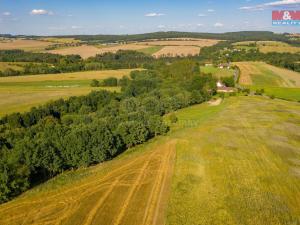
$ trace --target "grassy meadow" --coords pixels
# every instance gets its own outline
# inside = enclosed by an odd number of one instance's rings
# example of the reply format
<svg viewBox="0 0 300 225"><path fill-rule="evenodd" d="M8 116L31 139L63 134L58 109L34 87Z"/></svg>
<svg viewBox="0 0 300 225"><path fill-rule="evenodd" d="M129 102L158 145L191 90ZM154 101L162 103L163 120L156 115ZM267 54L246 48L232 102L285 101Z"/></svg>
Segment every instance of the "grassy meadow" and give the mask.
<svg viewBox="0 0 300 225"><path fill-rule="evenodd" d="M246 41L244 42L237 42L233 44L236 47L242 49L250 50L251 49L256 49L258 48L260 52L265 53L273 52L284 53L299 53L300 51L300 47L295 47L283 42L275 41ZM251 45L255 45L258 47L256 47Z"/></svg>
<svg viewBox="0 0 300 225"><path fill-rule="evenodd" d="M129 75L131 70L113 70L109 71L93 71L61 74L39 75L26 76L8 77L0 77L0 116L14 112L23 112L29 110L31 107L46 103L51 100L55 100L61 98L65 98L76 95L83 95L87 94L93 90L98 90L103 88L98 88L90 87L90 83L92 79L96 79L101 80L110 77L120 78L125 75ZM112 91L118 91L120 88L104 88Z"/></svg>
<svg viewBox="0 0 300 225"><path fill-rule="evenodd" d="M226 99L219 105L213 106L207 103L180 110L176 114L179 120L175 125L171 125L171 130L168 135L156 138L145 144L128 150L116 159L93 167L63 173L55 178L28 191L14 200L0 206L0 224L131 224L230 224L234 225L296 224L300 223L300 136L300 103L269 99L261 97L232 97Z"/></svg>
<svg viewBox="0 0 300 225"><path fill-rule="evenodd" d="M210 73L216 77L219 78L224 77L228 77L233 76L235 71L232 69L222 69L217 67L211 66L201 66L200 71L204 73Z"/></svg>
<svg viewBox="0 0 300 225"><path fill-rule="evenodd" d="M240 68L241 72L240 80L239 81L241 85L249 85L269 87L289 87L293 88L298 87L300 88L300 73L277 67L261 62L239 62L234 64Z"/></svg>
<svg viewBox="0 0 300 225"><path fill-rule="evenodd" d="M226 99L224 103L207 111L205 104L185 109L177 113L179 120L179 132L173 135L179 140L176 146L176 161L172 186L171 196L168 207L167 218L167 224L237 224L261 225L270 224L298 224L300 220L300 135L300 107L299 103L286 102L281 100L270 100L260 97L237 97Z"/></svg>

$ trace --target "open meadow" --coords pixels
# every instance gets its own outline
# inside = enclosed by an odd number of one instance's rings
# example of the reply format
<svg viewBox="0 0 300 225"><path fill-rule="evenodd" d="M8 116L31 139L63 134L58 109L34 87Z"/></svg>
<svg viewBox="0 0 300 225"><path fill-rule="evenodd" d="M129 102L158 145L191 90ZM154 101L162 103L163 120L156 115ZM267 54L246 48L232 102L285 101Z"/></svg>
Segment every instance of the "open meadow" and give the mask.
<svg viewBox="0 0 300 225"><path fill-rule="evenodd" d="M24 76L10 77L0 77L0 116L14 112L21 112L29 110L31 107L40 105L52 100L78 95L83 95L87 94L93 90L98 90L103 88L98 88L90 87L90 83L92 79L96 79L101 80L110 77L120 78L128 74L133 70L110 70L108 71L92 71L72 73ZM118 91L120 88L104 88L106 89L114 91Z"/></svg>
<svg viewBox="0 0 300 225"><path fill-rule="evenodd" d="M0 224L129 224L227 224L238 225L242 224L257 225L274 224L298 224L300 220L300 143L299 139L300 127L300 105L296 103L259 97L234 97L225 99L223 103L214 106L207 103L180 110L176 114L179 120L175 125L171 125L171 132L166 136L158 137L148 143L126 151L115 160L92 167L64 173L51 180L28 191L14 200L0 206Z"/></svg>

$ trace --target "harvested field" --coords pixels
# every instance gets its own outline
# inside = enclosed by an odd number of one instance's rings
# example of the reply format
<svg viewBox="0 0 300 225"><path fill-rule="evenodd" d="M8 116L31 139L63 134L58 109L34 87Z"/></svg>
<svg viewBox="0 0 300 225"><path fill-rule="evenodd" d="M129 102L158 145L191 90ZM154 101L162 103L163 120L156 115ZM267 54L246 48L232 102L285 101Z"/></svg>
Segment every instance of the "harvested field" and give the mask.
<svg viewBox="0 0 300 225"><path fill-rule="evenodd" d="M141 42L137 44L139 44L143 45L164 46L194 46L203 47L212 46L220 42L219 40L205 39L171 39L169 40L160 40Z"/></svg>
<svg viewBox="0 0 300 225"><path fill-rule="evenodd" d="M167 202L175 153L175 147L176 141L168 141L163 144L156 143L147 147L148 151L133 153L131 155L91 168L86 171L82 170L81 173L86 174L84 178L66 185L56 187L51 187L51 184L44 184L45 188L40 190L33 190L26 193L17 200L0 206L0 224L67 224L73 225L80 224L112 224L116 225L125 224L135 225L148 224L164 224L165 215L164 214ZM58 185L60 179L63 180L66 175L62 175L56 178ZM47 185L50 186L48 190Z"/></svg>
<svg viewBox="0 0 300 225"><path fill-rule="evenodd" d="M83 46L65 48L52 50L46 52L48 52L53 54L68 55L79 55L83 58L85 59L96 55L101 53L100 49L94 46L86 45L81 45Z"/></svg>
<svg viewBox="0 0 300 225"><path fill-rule="evenodd" d="M186 56L193 55L191 56L198 55L200 52L200 48L195 46L166 46L157 52L153 54L153 56L158 58L161 57L171 57L182 56Z"/></svg>
<svg viewBox="0 0 300 225"><path fill-rule="evenodd" d="M36 51L43 50L47 47L53 44L53 43L48 42L44 41L32 40L14 39L5 39L4 41L0 41L0 50L19 49L29 51Z"/></svg>
<svg viewBox="0 0 300 225"><path fill-rule="evenodd" d="M119 50L139 50L144 49L149 47L150 46L142 45L131 44L128 44L124 45L120 45L108 47L104 46L96 47L97 46L84 45L77 47L72 47L60 49L53 50L47 51L54 54L68 55L75 54L79 55L83 58L85 59L91 57L92 57L98 54L103 54L109 52L114 53L118 51Z"/></svg>

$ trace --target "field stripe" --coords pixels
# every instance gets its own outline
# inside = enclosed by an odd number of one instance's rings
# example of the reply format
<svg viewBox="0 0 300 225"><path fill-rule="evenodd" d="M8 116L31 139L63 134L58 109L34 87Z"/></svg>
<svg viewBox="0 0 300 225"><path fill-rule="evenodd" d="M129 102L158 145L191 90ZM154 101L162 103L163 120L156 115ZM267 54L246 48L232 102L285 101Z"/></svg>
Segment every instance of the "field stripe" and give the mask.
<svg viewBox="0 0 300 225"><path fill-rule="evenodd" d="M85 222L82 224L89 225L92 223L95 216L98 210L102 205L107 198L112 192L116 185L118 184L119 180L120 179L116 179L112 184L108 190L103 197L100 198L93 209L92 210L88 215Z"/></svg>
<svg viewBox="0 0 300 225"><path fill-rule="evenodd" d="M133 186L130 190L129 194L128 194L126 199L125 200L124 204L122 207L120 212L117 217L115 223L114 221L114 225L118 225L122 223L121 222L125 214L127 208L128 208L130 201L132 198L134 194L134 193L138 187L139 187L145 172L145 171L149 164L155 152L153 152L147 161L142 168L138 176L138 177L132 186Z"/></svg>

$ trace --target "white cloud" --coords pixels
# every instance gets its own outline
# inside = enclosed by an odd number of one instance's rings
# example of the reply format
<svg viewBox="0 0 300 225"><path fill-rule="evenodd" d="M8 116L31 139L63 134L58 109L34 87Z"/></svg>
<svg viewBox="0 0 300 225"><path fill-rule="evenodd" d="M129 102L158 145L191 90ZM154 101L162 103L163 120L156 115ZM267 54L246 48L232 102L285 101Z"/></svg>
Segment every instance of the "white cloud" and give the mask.
<svg viewBox="0 0 300 225"><path fill-rule="evenodd" d="M270 7L285 6L300 6L300 0L281 0L279 1L275 1L262 4L259 5L249 6L240 7L239 9L244 10L263 10Z"/></svg>
<svg viewBox="0 0 300 225"><path fill-rule="evenodd" d="M51 11L49 11L42 9L34 9L29 13L32 15L52 15L55 14Z"/></svg>
<svg viewBox="0 0 300 225"><path fill-rule="evenodd" d="M199 13L198 16L201 17L205 17L207 15L205 14Z"/></svg>
<svg viewBox="0 0 300 225"><path fill-rule="evenodd" d="M223 27L225 25L219 22L218 22L214 24L214 27Z"/></svg>
<svg viewBox="0 0 300 225"><path fill-rule="evenodd" d="M164 25L159 25L158 28L161 29L166 28L166 26Z"/></svg>
<svg viewBox="0 0 300 225"><path fill-rule="evenodd" d="M208 9L207 12L215 12L215 10L213 9Z"/></svg>
<svg viewBox="0 0 300 225"><path fill-rule="evenodd" d="M163 16L166 14L158 13L148 13L144 15L147 17L158 17Z"/></svg>
<svg viewBox="0 0 300 225"><path fill-rule="evenodd" d="M3 12L3 16L11 16L11 13L9 12Z"/></svg>
<svg viewBox="0 0 300 225"><path fill-rule="evenodd" d="M200 24L200 23L196 25L199 27L203 27L204 25L205 24Z"/></svg>
<svg viewBox="0 0 300 225"><path fill-rule="evenodd" d="M74 25L70 27L73 29L81 29L83 27Z"/></svg>

